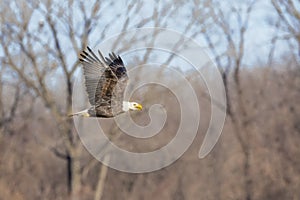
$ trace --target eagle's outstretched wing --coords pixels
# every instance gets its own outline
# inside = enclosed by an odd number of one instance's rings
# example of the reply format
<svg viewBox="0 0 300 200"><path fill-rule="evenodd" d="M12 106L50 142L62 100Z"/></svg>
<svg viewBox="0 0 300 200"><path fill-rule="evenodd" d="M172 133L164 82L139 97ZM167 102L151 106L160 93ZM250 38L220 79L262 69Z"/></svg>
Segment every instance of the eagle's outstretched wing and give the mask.
<svg viewBox="0 0 300 200"><path fill-rule="evenodd" d="M128 78L126 69L120 56L113 53L109 53L109 58L107 57L104 58L100 51L98 51L100 57L96 56L96 54L87 46L88 52L84 50L81 56L80 61L82 62L84 71L86 90L87 91L90 104L95 107L96 114L100 116L105 116L110 117L122 112L122 108L124 92L127 84Z"/></svg>

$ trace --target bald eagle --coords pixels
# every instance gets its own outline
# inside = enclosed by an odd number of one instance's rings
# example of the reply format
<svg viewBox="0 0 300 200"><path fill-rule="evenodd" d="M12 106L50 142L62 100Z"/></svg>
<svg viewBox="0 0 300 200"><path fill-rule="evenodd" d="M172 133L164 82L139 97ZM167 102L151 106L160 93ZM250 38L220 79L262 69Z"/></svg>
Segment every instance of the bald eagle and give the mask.
<svg viewBox="0 0 300 200"><path fill-rule="evenodd" d="M127 71L121 58L114 53L110 53L109 56L104 58L100 51L98 50L99 58L88 46L87 49L89 51L82 51L79 59L83 66L83 71L84 73L86 90L91 107L82 111L74 113L69 116L82 116L89 117L110 118L130 110L142 110L142 105L135 102L124 101L124 91L127 85L128 79Z"/></svg>

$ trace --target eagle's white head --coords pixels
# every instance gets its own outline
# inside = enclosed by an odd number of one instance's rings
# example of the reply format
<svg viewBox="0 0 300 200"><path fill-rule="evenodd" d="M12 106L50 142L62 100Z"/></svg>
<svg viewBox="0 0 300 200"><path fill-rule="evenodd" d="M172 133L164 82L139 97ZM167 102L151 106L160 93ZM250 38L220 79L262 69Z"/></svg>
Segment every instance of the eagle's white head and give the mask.
<svg viewBox="0 0 300 200"><path fill-rule="evenodd" d="M138 104L140 103L133 102L123 101L123 111L128 112L126 111L133 110L142 110L142 105Z"/></svg>

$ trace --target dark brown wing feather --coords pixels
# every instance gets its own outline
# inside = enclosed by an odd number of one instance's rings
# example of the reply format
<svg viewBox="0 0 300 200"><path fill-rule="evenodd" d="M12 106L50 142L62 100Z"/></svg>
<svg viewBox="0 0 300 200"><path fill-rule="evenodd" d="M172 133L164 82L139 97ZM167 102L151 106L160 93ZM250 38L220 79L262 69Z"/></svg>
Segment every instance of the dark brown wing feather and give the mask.
<svg viewBox="0 0 300 200"><path fill-rule="evenodd" d="M96 56L92 50L88 47L89 52L83 51L80 60L83 64L84 68L85 82L90 104L95 107L95 111L97 116L108 117L112 117L122 112L122 108L124 92L127 84L128 78L127 74L126 69L120 56L116 56L116 54L112 53L109 54L109 58L104 58L99 50L98 50L100 58Z"/></svg>

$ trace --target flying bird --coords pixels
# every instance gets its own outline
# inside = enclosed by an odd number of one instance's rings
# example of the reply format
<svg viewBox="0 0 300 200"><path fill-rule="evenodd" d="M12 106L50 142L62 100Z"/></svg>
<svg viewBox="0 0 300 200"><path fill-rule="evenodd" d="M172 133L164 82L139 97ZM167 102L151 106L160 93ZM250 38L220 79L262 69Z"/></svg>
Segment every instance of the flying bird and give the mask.
<svg viewBox="0 0 300 200"><path fill-rule="evenodd" d="M100 117L98 118L110 118L130 110L142 110L142 106L138 103L134 102L124 101L124 92L127 85L128 79L127 71L121 58L118 54L118 56L114 53L109 53L109 57L103 57L102 53L98 50L99 58L88 46L87 49L89 51L82 51L79 60L82 64L84 73L86 90L91 107L82 111L74 113L68 116Z"/></svg>

